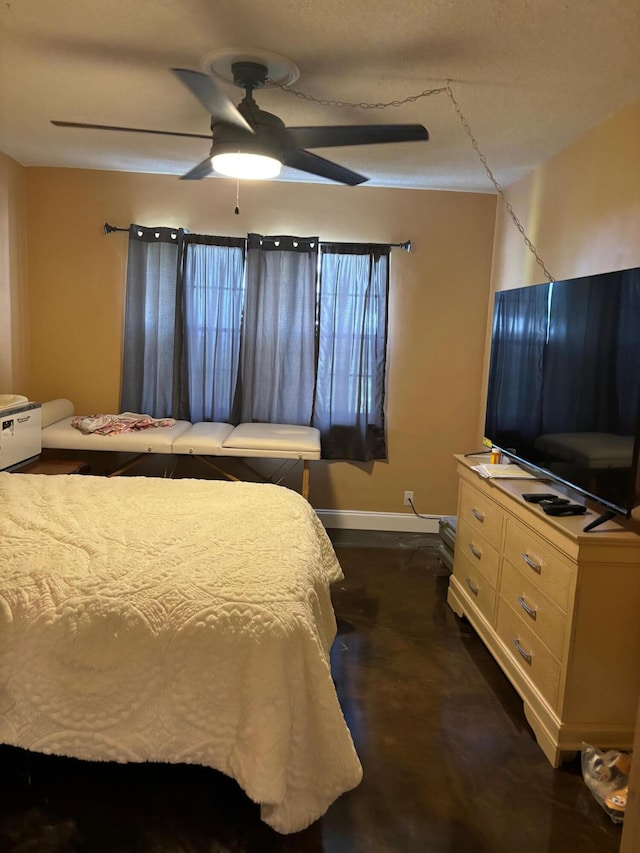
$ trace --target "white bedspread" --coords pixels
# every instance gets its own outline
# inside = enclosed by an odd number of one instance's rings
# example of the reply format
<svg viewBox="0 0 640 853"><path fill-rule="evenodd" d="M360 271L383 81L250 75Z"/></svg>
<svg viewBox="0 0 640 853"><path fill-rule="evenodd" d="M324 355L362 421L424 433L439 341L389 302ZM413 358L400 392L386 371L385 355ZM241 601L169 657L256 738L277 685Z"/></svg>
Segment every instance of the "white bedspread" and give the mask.
<svg viewBox="0 0 640 853"><path fill-rule="evenodd" d="M321 816L336 798L359 783L362 771L332 683L328 651L337 630L328 585L343 577L330 542L312 508L298 494L278 486L191 480L0 474L0 742L43 752L94 760L177 762L204 764L235 778L251 799L261 804L262 819L282 833L300 830Z"/></svg>

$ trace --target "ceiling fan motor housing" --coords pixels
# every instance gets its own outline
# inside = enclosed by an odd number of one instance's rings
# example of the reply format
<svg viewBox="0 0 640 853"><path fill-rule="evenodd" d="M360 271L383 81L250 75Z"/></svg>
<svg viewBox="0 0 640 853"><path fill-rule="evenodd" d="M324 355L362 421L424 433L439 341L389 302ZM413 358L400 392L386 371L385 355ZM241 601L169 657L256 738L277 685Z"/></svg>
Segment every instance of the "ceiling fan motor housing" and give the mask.
<svg viewBox="0 0 640 853"><path fill-rule="evenodd" d="M260 109L254 101L245 99L238 106L239 111L254 131L252 134L240 127L212 120L211 127L213 143L210 155L225 153L234 153L241 149L244 152L266 155L281 160L288 143L285 124L279 117Z"/></svg>

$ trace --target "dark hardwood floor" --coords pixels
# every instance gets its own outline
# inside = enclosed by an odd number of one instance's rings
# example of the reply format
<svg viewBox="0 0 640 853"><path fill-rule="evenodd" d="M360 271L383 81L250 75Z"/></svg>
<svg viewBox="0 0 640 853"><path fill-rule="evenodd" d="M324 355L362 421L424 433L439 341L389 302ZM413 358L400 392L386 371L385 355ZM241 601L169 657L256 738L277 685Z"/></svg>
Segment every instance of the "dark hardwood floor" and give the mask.
<svg viewBox="0 0 640 853"><path fill-rule="evenodd" d="M364 768L363 783L337 801L321 821L295 836L280 836L261 823L257 809L232 781L204 767L96 764L20 752L0 746L0 852L72 853L148 853L213 853L219 851L307 851L331 853L531 853L612 853L619 848L621 829L610 821L583 783L578 760L553 771L539 749L524 718L521 701L469 625L454 615L445 603L448 574L437 559L438 538L431 536L336 532L332 535L346 578L333 591L340 632L332 650L333 671L342 705Z"/></svg>

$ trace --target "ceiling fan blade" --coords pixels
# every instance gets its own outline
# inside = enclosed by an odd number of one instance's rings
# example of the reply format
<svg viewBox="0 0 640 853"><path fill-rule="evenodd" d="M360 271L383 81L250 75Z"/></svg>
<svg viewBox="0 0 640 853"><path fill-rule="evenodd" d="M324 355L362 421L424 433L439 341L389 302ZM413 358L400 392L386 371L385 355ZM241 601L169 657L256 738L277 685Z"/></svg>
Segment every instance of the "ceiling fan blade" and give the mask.
<svg viewBox="0 0 640 853"><path fill-rule="evenodd" d="M304 150L290 150L285 153L283 160L284 165L341 183L353 186L360 184L368 180L368 178L330 161Z"/></svg>
<svg viewBox="0 0 640 853"><path fill-rule="evenodd" d="M70 127L75 128L130 132L151 134L180 137L194 138L211 140L211 134L201 134L166 131L148 129L113 126L92 124L51 120L52 124L59 127Z"/></svg>
<svg viewBox="0 0 640 853"><path fill-rule="evenodd" d="M292 138L297 146L301 148L313 148L392 143L411 141L423 141L429 139L428 131L420 124L406 124L378 125L334 126L304 127L295 127L287 128L288 133Z"/></svg>
<svg viewBox="0 0 640 853"><path fill-rule="evenodd" d="M234 104L218 87L212 78L203 73L186 69L172 68L173 72L205 108L211 117L228 124L240 127L253 133L253 130Z"/></svg>
<svg viewBox="0 0 640 853"><path fill-rule="evenodd" d="M202 161L187 173L181 176L181 180L199 180L206 177L213 172L213 169L210 158L207 158Z"/></svg>

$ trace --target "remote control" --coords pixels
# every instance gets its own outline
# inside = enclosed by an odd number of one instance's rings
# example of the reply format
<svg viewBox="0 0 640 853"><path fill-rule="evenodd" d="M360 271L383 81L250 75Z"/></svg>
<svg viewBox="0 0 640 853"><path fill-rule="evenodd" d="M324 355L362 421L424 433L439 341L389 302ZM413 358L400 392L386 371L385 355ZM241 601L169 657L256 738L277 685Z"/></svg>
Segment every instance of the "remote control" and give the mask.
<svg viewBox="0 0 640 853"><path fill-rule="evenodd" d="M587 512L586 506L582 505L567 503L569 504L553 504L543 505L543 509L545 513L554 516L566 516L581 515Z"/></svg>
<svg viewBox="0 0 640 853"><path fill-rule="evenodd" d="M522 496L525 501L532 503L539 503L545 500L553 500L557 498L557 496L551 493L526 493L522 495Z"/></svg>

